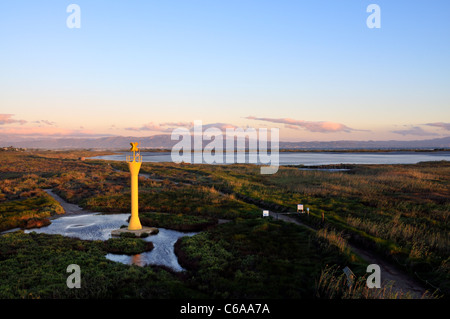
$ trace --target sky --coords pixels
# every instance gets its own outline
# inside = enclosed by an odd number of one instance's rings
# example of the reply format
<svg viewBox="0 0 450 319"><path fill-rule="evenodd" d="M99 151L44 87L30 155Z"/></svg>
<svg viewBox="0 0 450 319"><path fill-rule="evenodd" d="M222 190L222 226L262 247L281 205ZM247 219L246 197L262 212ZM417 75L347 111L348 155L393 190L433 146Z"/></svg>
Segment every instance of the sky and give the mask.
<svg viewBox="0 0 450 319"><path fill-rule="evenodd" d="M74 136L89 137L114 135L131 136L146 136L169 133L176 127L191 127L195 120L220 129L228 127L279 128L281 141L384 140L416 140L450 136L450 1L358 0L147 0L143 1L61 0L0 1L0 134L5 136L48 137ZM380 28L369 28L366 21L372 13L366 10L371 3L380 7ZM71 3L80 7L80 28L69 28L67 22L73 12L66 12Z"/></svg>

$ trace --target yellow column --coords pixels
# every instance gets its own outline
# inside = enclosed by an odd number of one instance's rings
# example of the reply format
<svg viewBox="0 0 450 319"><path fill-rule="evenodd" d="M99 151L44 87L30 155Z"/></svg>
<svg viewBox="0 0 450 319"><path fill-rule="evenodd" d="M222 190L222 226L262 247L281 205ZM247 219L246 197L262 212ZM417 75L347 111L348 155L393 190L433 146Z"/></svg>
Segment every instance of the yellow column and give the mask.
<svg viewBox="0 0 450 319"><path fill-rule="evenodd" d="M139 219L138 212L138 176L141 165L141 162L136 162L133 158L133 162L128 162L129 169L131 174L131 217L129 223L128 230L138 230L143 229Z"/></svg>

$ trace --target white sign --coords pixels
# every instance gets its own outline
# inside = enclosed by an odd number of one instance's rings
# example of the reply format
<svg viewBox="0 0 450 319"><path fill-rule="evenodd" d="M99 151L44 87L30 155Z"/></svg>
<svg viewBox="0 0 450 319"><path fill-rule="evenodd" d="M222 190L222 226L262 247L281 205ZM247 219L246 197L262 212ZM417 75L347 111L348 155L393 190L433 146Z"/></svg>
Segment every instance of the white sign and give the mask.
<svg viewBox="0 0 450 319"><path fill-rule="evenodd" d="M303 211L303 205L302 204L298 204L297 209L299 211Z"/></svg>
<svg viewBox="0 0 450 319"><path fill-rule="evenodd" d="M269 211L268 210L264 210L263 213L263 217L268 217L269 215Z"/></svg>

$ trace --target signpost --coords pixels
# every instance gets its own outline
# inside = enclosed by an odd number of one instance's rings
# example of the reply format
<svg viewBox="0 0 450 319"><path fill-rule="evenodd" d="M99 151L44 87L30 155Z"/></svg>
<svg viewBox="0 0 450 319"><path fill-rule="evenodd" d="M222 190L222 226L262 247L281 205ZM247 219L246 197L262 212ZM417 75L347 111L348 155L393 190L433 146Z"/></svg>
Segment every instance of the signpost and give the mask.
<svg viewBox="0 0 450 319"><path fill-rule="evenodd" d="M297 212L298 212L301 213L299 212L303 213L303 204L298 204L297 207Z"/></svg>
<svg viewBox="0 0 450 319"><path fill-rule="evenodd" d="M263 210L263 217L268 217L269 215L269 211L267 210Z"/></svg>

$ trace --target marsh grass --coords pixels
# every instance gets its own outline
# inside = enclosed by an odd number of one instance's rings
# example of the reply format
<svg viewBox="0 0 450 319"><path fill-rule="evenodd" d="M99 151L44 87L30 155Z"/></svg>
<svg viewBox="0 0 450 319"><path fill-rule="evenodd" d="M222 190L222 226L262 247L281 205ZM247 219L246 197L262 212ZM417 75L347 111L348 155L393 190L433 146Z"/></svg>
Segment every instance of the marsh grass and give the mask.
<svg viewBox="0 0 450 319"><path fill-rule="evenodd" d="M145 212L140 214L140 220L143 226L154 227L158 227L171 229L179 231L190 231L188 232L197 231L201 231L213 226L217 225L218 221L217 218L213 218L206 216L187 215L180 213L176 214L160 213Z"/></svg>
<svg viewBox="0 0 450 319"><path fill-rule="evenodd" d="M152 299L171 298L201 298L206 296L190 288L174 273L160 267L144 267L130 266L110 261L105 258L106 253L111 249L121 251L139 251L137 239L118 239L107 243L100 241L87 241L56 235L30 233L28 234L19 231L0 236L0 299L119 299L127 299L148 298ZM76 264L80 266L81 272L81 289L68 289L66 284L67 276L66 268L71 264ZM142 245L147 244L141 240Z"/></svg>
<svg viewBox="0 0 450 319"><path fill-rule="evenodd" d="M349 282L347 277L337 265L329 266L327 265L321 272L321 274L316 284L316 297L320 299L410 299L412 298L411 294L397 291L394 289L392 283L384 283L382 288L368 288L366 282L365 276L356 278L351 282Z"/></svg>
<svg viewBox="0 0 450 319"><path fill-rule="evenodd" d="M354 263L349 256L334 245L327 242L308 229L292 224L274 220L258 218L245 220L239 219L191 237L183 237L176 244L175 251L182 266L188 270L189 283L214 298L311 298L314 294L315 281L320 275L320 270L330 261L344 265L349 265L360 271L363 267L358 263Z"/></svg>
<svg viewBox="0 0 450 319"><path fill-rule="evenodd" d="M367 288L367 275L357 277L350 281L342 270L338 265L326 265L322 270L319 278L316 282L316 297L320 299L417 299L409 292L404 292L394 288L394 282L383 282L381 288ZM443 297L436 293L429 293L427 290L419 299L438 299Z"/></svg>
<svg viewBox="0 0 450 319"><path fill-rule="evenodd" d="M25 228L29 228L34 226L45 225L49 224L48 218L57 214L63 214L64 210L57 201L43 191L36 191L35 196L24 196L24 198L4 202L0 204L0 231L2 231L18 227Z"/></svg>
<svg viewBox="0 0 450 319"><path fill-rule="evenodd" d="M111 238L103 242L104 246L103 249L107 252L117 254L121 254L132 255L139 254L145 252L151 251L154 247L152 242L148 242L138 238Z"/></svg>
<svg viewBox="0 0 450 319"><path fill-rule="evenodd" d="M293 167L280 167L277 174L266 176L260 175L256 167L240 165L217 169L211 172L215 186L244 200L277 211L294 211L297 204L301 203L310 208L310 217L294 216L303 222L319 229L324 226L321 222L322 212L325 217L325 224L348 237L353 241L378 252L393 260L410 273L449 293L450 289L450 277L438 269L446 269L443 264L450 254L449 236L450 230L449 218L450 210L450 163L445 161L421 163L413 165L355 165L347 172L306 171Z"/></svg>
<svg viewBox="0 0 450 319"><path fill-rule="evenodd" d="M278 211L294 211L297 204L301 203L310 208L310 217L297 216L302 222L318 229L327 228L318 232L322 242L329 246L336 246L342 253L346 253L347 248L343 239L361 244L380 253L396 262L407 271L440 288L442 292L450 293L449 251L450 213L450 162L441 161L408 165L352 165L349 172L304 171L294 167L281 167L275 175L261 175L258 166L245 164L222 165L200 165L165 163L143 163L141 170L155 180L139 178L140 211L197 216L202 218L251 219L260 217L262 208ZM128 168L125 163L91 160L79 161L79 156L100 155L94 152L1 152L0 158L0 230L17 227L29 220L48 217L61 212L61 207L41 190L50 187L64 199L88 209L103 212L129 212L130 189ZM325 226L321 222L322 212L325 217Z"/></svg>
<svg viewBox="0 0 450 319"><path fill-rule="evenodd" d="M342 232L338 232L333 229L325 228L323 228L318 230L316 234L320 238L324 239L331 245L333 245L337 247L342 253L349 254L351 253L347 240L344 237L344 233Z"/></svg>

